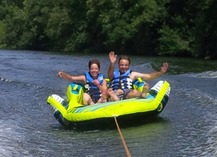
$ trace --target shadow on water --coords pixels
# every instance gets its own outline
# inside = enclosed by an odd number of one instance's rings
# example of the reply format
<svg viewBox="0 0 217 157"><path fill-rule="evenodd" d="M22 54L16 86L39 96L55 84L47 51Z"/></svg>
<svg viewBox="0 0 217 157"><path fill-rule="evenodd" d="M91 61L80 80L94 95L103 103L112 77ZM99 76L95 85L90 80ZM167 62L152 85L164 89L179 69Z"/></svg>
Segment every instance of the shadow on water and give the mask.
<svg viewBox="0 0 217 157"><path fill-rule="evenodd" d="M69 130L82 131L101 130L115 130L117 127L114 118L107 118L105 119L101 118L103 119L99 119L88 121L71 124L70 126L64 126L60 125L59 124L58 129ZM148 114L145 115L135 115L124 117L117 117L117 121L119 126L122 128L138 127L139 126L151 124L159 124L157 123L164 124L169 122L163 118L159 116L155 116Z"/></svg>

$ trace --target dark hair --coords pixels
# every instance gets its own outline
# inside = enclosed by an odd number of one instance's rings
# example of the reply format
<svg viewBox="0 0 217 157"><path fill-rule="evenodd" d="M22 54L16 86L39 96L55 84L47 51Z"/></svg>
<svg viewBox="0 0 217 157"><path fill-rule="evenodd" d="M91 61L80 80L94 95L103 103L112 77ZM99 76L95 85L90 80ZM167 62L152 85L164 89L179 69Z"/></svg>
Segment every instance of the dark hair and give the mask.
<svg viewBox="0 0 217 157"><path fill-rule="evenodd" d="M97 64L97 65L100 70L100 61L96 59L91 59L93 60L90 60L88 64L90 70L91 65L93 64Z"/></svg>
<svg viewBox="0 0 217 157"><path fill-rule="evenodd" d="M120 60L125 59L123 60L128 60L130 65L131 62L130 59L128 56L124 55L123 55L121 56L120 57L118 63L119 65L120 61Z"/></svg>

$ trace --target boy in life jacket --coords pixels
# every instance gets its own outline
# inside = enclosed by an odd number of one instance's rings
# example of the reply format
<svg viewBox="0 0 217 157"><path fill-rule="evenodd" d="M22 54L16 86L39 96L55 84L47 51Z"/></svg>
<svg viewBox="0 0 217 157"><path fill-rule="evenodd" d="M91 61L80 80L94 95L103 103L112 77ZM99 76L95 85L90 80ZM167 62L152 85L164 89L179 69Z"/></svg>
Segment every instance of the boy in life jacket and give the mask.
<svg viewBox="0 0 217 157"><path fill-rule="evenodd" d="M115 68L115 64L117 59L117 55L112 51L109 53L110 65L108 71L108 78L110 79L111 83L111 87L114 92L119 98L120 99L125 99L139 97L145 98L147 93L149 89L149 85L147 84L144 85L143 91L140 91L133 89L133 82L140 78L146 81L155 79L166 73L167 69L168 69L168 65L167 63L163 63L163 66L162 66L160 71L154 72L149 74L145 73L141 73L133 71L130 68L130 60L128 56L122 56L119 58L118 65L119 69L113 69ZM111 98L111 101L116 101L116 100Z"/></svg>
<svg viewBox="0 0 217 157"><path fill-rule="evenodd" d="M83 75L75 76L68 74L62 71L58 72L58 76L68 81L77 82L81 82L85 84L85 92L83 95L83 104L86 105L91 105L97 103L102 103L107 101L107 84L104 78L102 73L99 73L100 69L100 64L99 60L95 59L91 60L90 60L88 65L89 67L89 72L84 73ZM112 97L112 93L114 96L114 93L110 92L109 92L111 95Z"/></svg>

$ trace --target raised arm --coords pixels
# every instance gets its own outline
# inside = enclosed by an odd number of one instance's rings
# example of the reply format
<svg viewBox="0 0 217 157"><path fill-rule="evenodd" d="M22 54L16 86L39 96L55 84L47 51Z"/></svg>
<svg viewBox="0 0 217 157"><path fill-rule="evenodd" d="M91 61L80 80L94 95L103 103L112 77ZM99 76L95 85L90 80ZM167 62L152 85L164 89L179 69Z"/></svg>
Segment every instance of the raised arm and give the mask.
<svg viewBox="0 0 217 157"><path fill-rule="evenodd" d="M160 71L149 73L150 74L136 72L132 72L131 76L132 78L130 79L134 80L138 78L139 77L143 78L145 80L153 80L163 75L167 72L169 66L168 63L163 63L163 64Z"/></svg>
<svg viewBox="0 0 217 157"><path fill-rule="evenodd" d="M115 63L117 59L117 55L115 55L114 51L111 51L109 54L110 63L108 71L108 77L111 81L113 79L113 75L115 66Z"/></svg>
<svg viewBox="0 0 217 157"><path fill-rule="evenodd" d="M73 76L62 71L61 71L57 73L59 74L57 75L61 78L62 78L67 81L81 81L85 83L86 82L85 77L84 75L77 76Z"/></svg>

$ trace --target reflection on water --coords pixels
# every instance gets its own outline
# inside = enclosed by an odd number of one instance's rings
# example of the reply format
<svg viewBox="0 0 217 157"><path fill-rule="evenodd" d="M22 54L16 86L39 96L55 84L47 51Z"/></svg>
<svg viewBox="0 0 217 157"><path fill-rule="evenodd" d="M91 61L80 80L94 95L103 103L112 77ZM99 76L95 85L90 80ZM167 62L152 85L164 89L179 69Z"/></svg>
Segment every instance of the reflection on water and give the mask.
<svg viewBox="0 0 217 157"><path fill-rule="evenodd" d="M95 55L61 55L38 52L18 51L0 51L0 87L1 91L0 98L1 102L0 109L0 156L11 156L15 157L26 156L105 156L125 156L125 152L114 122L113 120L106 124L104 120L101 126L97 122L93 125L88 125L84 124L73 128L65 128L58 124L53 117L51 108L46 103L47 96L54 93L64 95L68 83L62 80L57 77L57 71L63 70L73 74L81 74L89 69L86 64L90 58L95 58ZM158 117L151 119L147 118L125 121L118 120L122 131L132 156L169 156L217 156L217 126L217 99L216 92L217 86L216 81L217 73L216 71L217 63L213 61L179 58L157 58L136 56L132 56L132 69L149 72L159 69L163 62L168 62L170 65L170 70L167 75L163 76L159 79L147 82L152 85L161 79L167 80L171 85L171 92L169 101L163 112ZM105 74L109 63L107 55L96 56L102 63L101 72Z"/></svg>

